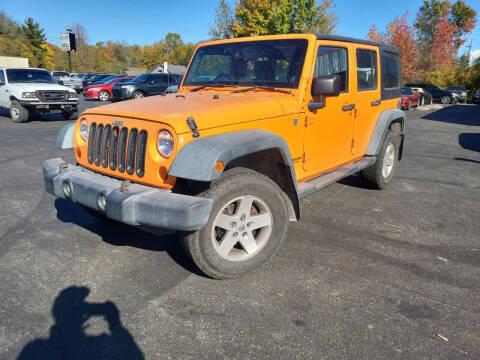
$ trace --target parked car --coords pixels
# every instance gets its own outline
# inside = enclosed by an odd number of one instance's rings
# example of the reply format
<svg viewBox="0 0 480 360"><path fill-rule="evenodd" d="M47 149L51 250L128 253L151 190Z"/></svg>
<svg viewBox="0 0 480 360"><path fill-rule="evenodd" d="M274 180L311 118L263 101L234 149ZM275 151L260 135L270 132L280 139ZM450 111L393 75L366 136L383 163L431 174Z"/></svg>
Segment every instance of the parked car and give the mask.
<svg viewBox="0 0 480 360"><path fill-rule="evenodd" d="M401 90L401 108L404 109L409 110L413 107L417 107L419 103L420 97L419 93L411 88L409 87L403 87Z"/></svg>
<svg viewBox="0 0 480 360"><path fill-rule="evenodd" d="M141 98L146 96L157 95L166 93L167 88L173 85L178 85L176 78L172 74L152 73L148 73L137 76L129 82L118 84L112 88L112 93L114 100L123 100L135 98Z"/></svg>
<svg viewBox="0 0 480 360"><path fill-rule="evenodd" d="M62 78L62 80L61 81L63 85L73 88L77 93L80 93L83 89L83 81L80 77L70 76L68 77Z"/></svg>
<svg viewBox="0 0 480 360"><path fill-rule="evenodd" d="M102 80L107 77L111 75L109 74L94 74L94 75L83 80L83 84L84 88Z"/></svg>
<svg viewBox="0 0 480 360"><path fill-rule="evenodd" d="M404 144L405 113L397 107L401 94L401 73L399 50L394 46L333 35L294 34L214 41L199 44L177 95L157 96L88 109L76 122L62 129L56 141L73 150L74 161L69 164L59 157L45 161L43 171L46 191L60 198L74 201L100 218L109 218L141 228L179 231L180 241L192 260L205 274L218 279L235 277L258 268L275 254L287 233L289 221L299 221L301 208L299 200L347 176L359 172L368 186L379 189L400 186L392 181ZM150 81L152 74L146 74L130 84L129 96ZM360 79L355 76L359 62L374 75ZM378 196L376 200L384 204L393 196ZM199 80L206 74L211 80ZM382 63L385 71L377 71Z"/></svg>
<svg viewBox="0 0 480 360"><path fill-rule="evenodd" d="M458 101L462 102L466 102L468 94L468 92L466 88L462 86L451 86L447 88L447 91L449 91L456 95L457 95L457 97Z"/></svg>
<svg viewBox="0 0 480 360"><path fill-rule="evenodd" d="M437 101L443 104L450 104L455 103L457 98L455 94L447 90L445 90L435 85L427 83L409 83L404 86L413 88L415 87L419 87L424 89L431 93L434 101Z"/></svg>
<svg viewBox="0 0 480 360"><path fill-rule="evenodd" d="M57 84L49 71L43 69L27 68L0 68L0 106L9 109L13 121L18 123L27 122L32 114L37 113L47 113L55 111L60 111L65 119L72 119L76 113L79 99L77 93L69 87Z"/></svg>
<svg viewBox="0 0 480 360"><path fill-rule="evenodd" d="M412 87L412 90L418 92L420 96L419 105L419 106L430 105L433 103L433 99L431 93L424 89L420 87Z"/></svg>
<svg viewBox="0 0 480 360"><path fill-rule="evenodd" d="M129 77L113 77L107 80L97 84L93 84L89 86L84 89L84 93L85 98L92 99L97 99L101 101L108 101L112 96L112 87L117 83L121 81L125 82L130 81L135 77L131 76Z"/></svg>
<svg viewBox="0 0 480 360"><path fill-rule="evenodd" d="M68 72L60 71L52 71L51 74L57 83L64 85L63 84L63 80L70 77L70 75Z"/></svg>
<svg viewBox="0 0 480 360"><path fill-rule="evenodd" d="M480 89L477 89L473 97L473 103L480 104Z"/></svg>

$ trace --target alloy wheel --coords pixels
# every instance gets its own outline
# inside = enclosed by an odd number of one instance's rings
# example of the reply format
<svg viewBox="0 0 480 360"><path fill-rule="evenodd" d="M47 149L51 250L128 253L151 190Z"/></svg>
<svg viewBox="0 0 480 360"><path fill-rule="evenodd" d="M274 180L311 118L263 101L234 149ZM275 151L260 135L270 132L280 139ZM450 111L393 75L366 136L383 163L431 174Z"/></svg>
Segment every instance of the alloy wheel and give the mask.
<svg viewBox="0 0 480 360"><path fill-rule="evenodd" d="M391 143L389 143L386 148L383 160L382 173L383 178L388 178L392 172L394 164L395 156L395 146Z"/></svg>
<svg viewBox="0 0 480 360"><path fill-rule="evenodd" d="M232 200L225 205L221 209L214 219L212 230L212 239L214 247L219 256L230 261L244 261L253 257L265 246L269 239L272 231L273 221L271 210L265 202L257 197L248 195L245 195Z"/></svg>

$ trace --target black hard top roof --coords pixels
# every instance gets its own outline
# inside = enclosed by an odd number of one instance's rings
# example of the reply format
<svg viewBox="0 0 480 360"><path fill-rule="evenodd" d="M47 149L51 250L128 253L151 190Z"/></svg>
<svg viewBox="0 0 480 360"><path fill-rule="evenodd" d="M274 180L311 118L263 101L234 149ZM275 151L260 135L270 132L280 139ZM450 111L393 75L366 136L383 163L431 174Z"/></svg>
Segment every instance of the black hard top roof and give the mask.
<svg viewBox="0 0 480 360"><path fill-rule="evenodd" d="M364 39L360 39L342 36L329 34L316 34L318 40L327 40L344 42L357 43L375 46L379 47L381 51L386 51L394 53L399 54L398 48L394 46L380 43L369 40Z"/></svg>

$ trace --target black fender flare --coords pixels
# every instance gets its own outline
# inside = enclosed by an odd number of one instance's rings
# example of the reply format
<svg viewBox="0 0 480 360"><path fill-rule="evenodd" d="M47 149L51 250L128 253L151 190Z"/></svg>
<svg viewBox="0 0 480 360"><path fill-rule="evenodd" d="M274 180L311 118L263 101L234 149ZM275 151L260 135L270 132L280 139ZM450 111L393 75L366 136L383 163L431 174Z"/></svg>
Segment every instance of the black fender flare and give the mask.
<svg viewBox="0 0 480 360"><path fill-rule="evenodd" d="M376 156L378 154L387 134L391 124L400 120L401 127L402 143L403 141L403 137L405 133L406 119L405 113L401 110L397 109L389 109L382 112L379 116L368 146L365 155L372 156Z"/></svg>
<svg viewBox="0 0 480 360"><path fill-rule="evenodd" d="M169 171L169 175L181 178L200 181L212 181L219 178L222 174L223 170L219 172L215 170L215 166L218 161L223 162L225 169L232 160L264 150L273 149L279 149L285 163L289 167L294 184L296 189L297 181L296 175L288 145L282 137L268 131L259 129L253 129L251 130L244 130L208 136L194 140L182 147L176 156Z"/></svg>

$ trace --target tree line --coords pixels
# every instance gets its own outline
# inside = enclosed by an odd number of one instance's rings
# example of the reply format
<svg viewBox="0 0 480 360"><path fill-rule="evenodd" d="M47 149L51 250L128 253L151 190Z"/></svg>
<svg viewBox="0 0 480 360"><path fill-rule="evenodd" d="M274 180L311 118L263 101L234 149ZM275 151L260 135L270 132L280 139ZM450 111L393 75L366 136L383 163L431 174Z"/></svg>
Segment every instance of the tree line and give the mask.
<svg viewBox="0 0 480 360"><path fill-rule="evenodd" d="M415 21L410 25L407 20L408 13L396 18L389 23L384 31L379 31L373 24L367 36L372 40L397 46L400 52L402 68L402 77L405 82L424 82L431 83L444 87L455 85L466 86L469 90L469 97L473 96L474 90L480 88L480 58L472 62L468 52L459 55L460 47L466 43L468 34L472 32L475 27L477 19L476 11L463 0L458 0L453 3L448 0L424 0L416 15Z"/></svg>

